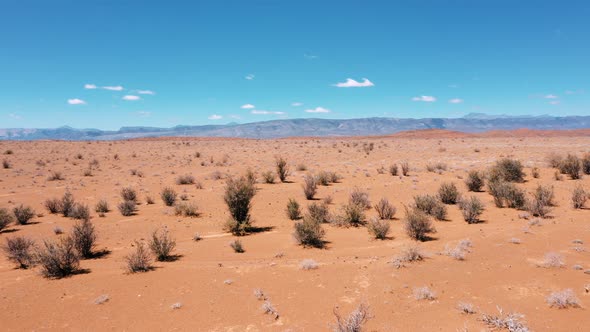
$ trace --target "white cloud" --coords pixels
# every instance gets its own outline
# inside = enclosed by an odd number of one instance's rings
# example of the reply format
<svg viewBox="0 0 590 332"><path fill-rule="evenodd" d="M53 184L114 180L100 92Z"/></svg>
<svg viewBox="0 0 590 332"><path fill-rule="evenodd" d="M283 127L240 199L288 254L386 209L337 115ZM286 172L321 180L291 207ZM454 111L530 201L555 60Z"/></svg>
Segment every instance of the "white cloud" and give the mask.
<svg viewBox="0 0 590 332"><path fill-rule="evenodd" d="M447 86L450 88L456 88L460 87L456 84L451 84Z"/></svg>
<svg viewBox="0 0 590 332"><path fill-rule="evenodd" d="M150 90L137 90L138 95L139 94L148 95L155 95L155 92Z"/></svg>
<svg viewBox="0 0 590 332"><path fill-rule="evenodd" d="M291 104L291 106L296 107L304 106L303 105L303 103L299 102L295 102Z"/></svg>
<svg viewBox="0 0 590 332"><path fill-rule="evenodd" d="M317 107L314 109L309 109L305 110L305 112L310 113L330 113L331 111L322 107Z"/></svg>
<svg viewBox="0 0 590 332"><path fill-rule="evenodd" d="M304 54L304 58L308 59L309 60L313 60L319 58L319 56L308 54Z"/></svg>
<svg viewBox="0 0 590 332"><path fill-rule="evenodd" d="M254 74L249 74L245 76L245 79L248 80L252 80L256 77L255 76Z"/></svg>
<svg viewBox="0 0 590 332"><path fill-rule="evenodd" d="M449 102L450 103L456 104L463 103L463 99L457 98L452 98L454 99L450 99Z"/></svg>
<svg viewBox="0 0 590 332"><path fill-rule="evenodd" d="M251 114L260 115L268 115L272 114L273 115L284 115L285 113L286 112L276 111L256 110L253 110L252 109Z"/></svg>
<svg viewBox="0 0 590 332"><path fill-rule="evenodd" d="M551 101L548 103L552 105L556 105L560 104L560 101L556 100L552 100L554 101Z"/></svg>
<svg viewBox="0 0 590 332"><path fill-rule="evenodd" d="M148 111L138 111L136 112L139 116L143 117L147 117L151 116L152 113Z"/></svg>
<svg viewBox="0 0 590 332"><path fill-rule="evenodd" d="M124 88L121 86L105 86L101 88L103 89L113 91L122 91Z"/></svg>
<svg viewBox="0 0 590 332"><path fill-rule="evenodd" d="M7 115L11 118L18 120L22 119L23 118L19 115L14 113L10 113Z"/></svg>
<svg viewBox="0 0 590 332"><path fill-rule="evenodd" d="M250 104L245 104L240 107L243 109L254 109L255 107L254 105Z"/></svg>
<svg viewBox="0 0 590 332"><path fill-rule="evenodd" d="M436 101L436 98L432 96L421 96L417 97L413 97L412 100L415 101L432 102Z"/></svg>
<svg viewBox="0 0 590 332"><path fill-rule="evenodd" d="M132 95L126 95L121 99L128 101L136 101L142 99L138 96Z"/></svg>
<svg viewBox="0 0 590 332"><path fill-rule="evenodd" d="M557 99L558 97L558 96L551 94L547 94L549 95L545 95L544 98L549 99Z"/></svg>
<svg viewBox="0 0 590 332"><path fill-rule="evenodd" d="M219 120L223 118L223 116L215 114L211 115L207 118L210 120Z"/></svg>
<svg viewBox="0 0 590 332"><path fill-rule="evenodd" d="M85 105L86 103L85 101L77 98L73 98L75 99L68 99L68 104L73 105Z"/></svg>
<svg viewBox="0 0 590 332"><path fill-rule="evenodd" d="M238 115L230 115L229 117L233 119L240 119L242 118Z"/></svg>
<svg viewBox="0 0 590 332"><path fill-rule="evenodd" d="M97 86L94 84L85 84L84 87L84 89L97 89Z"/></svg>
<svg viewBox="0 0 590 332"><path fill-rule="evenodd" d="M371 87L375 85L371 82L371 81L366 78L363 78L363 82L359 82L353 79L349 78L347 78L346 82L343 82L334 84L334 86L343 88L356 87Z"/></svg>

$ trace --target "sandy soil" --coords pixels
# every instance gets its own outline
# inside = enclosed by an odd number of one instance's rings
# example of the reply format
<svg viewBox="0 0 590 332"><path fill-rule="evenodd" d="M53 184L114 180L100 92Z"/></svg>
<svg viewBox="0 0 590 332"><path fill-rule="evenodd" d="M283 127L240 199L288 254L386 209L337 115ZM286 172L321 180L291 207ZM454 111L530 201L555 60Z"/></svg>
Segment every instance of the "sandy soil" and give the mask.
<svg viewBox="0 0 590 332"><path fill-rule="evenodd" d="M172 139L102 142L0 142L0 153L10 148L15 154L0 156L13 164L11 169L0 169L0 207L11 208L21 203L31 205L39 215L30 225L13 225L0 235L1 244L10 236L29 236L39 244L45 239L57 239L53 229L58 226L69 232L75 220L47 213L42 202L70 190L76 199L92 207L104 197L113 209L103 217L91 212L99 236L97 248L111 251L104 257L80 262L87 272L58 280L42 278L38 268L21 270L0 254L0 319L3 331L163 330L202 331L329 331L335 323L334 309L345 316L361 303L369 304L371 317L365 326L365 331L480 331L489 329L481 320L482 313L497 313L496 306L523 314L528 325L533 331L581 331L590 329L590 294L583 288L590 283L590 253L590 210L573 210L570 202L571 192L578 183L590 190L590 175L578 180L557 181L545 160L548 152L581 154L589 151L590 137L544 137L538 135L475 137L467 135L422 138L414 133L408 137L297 139L274 140ZM501 157L516 157L526 166L527 182L518 185L530 192L540 183L554 186L557 205L537 226L519 217L523 211L496 208L488 192L473 193L485 202L484 223L466 224L457 206L449 206L449 221L436 221L435 239L418 245L430 257L397 270L390 262L413 242L403 231L404 205L411 204L414 194L435 193L442 182L455 182L463 193L468 193L462 179L470 169L485 169ZM293 223L284 212L289 197L307 205L301 186L305 173L332 170L342 176L340 183L319 188L317 198L333 197L331 212L338 213L354 186L367 191L373 203L386 196L397 208L396 219L391 221L391 240L373 240L365 228L339 228L325 223L327 249L300 248L292 238ZM271 230L242 237L245 253L234 253L229 244L235 237L223 231L222 226L229 214L223 200L224 179L214 180L216 173L238 175L250 168L259 173L274 169L274 157L285 156L292 171L288 183L266 184L259 181L252 212L255 225ZM177 240L176 253L182 257L173 262L155 262L153 272L126 274L124 257L133 250L133 240L147 239L152 231L165 225ZM158 198L164 186L171 186L198 205L201 216L194 218L179 217ZM135 216L123 217L115 207L121 200L119 193L124 186L136 188L142 202ZM581 302L581 308L560 309L550 308L545 299L551 292L571 288ZM474 244L463 262L443 254L446 245L451 245L468 238ZM378 168L406 160L412 165L409 178L378 173ZM547 252L558 252L566 259L564 268L544 268L538 266ZM262 289L279 312L279 319L263 313L262 302L253 295L256 288ZM428 286L437 294L436 300L415 300L413 288ZM178 175L193 174L204 188L174 184ZM426 164L441 161L450 167L441 174L427 172ZM456 309L459 302L473 303L478 312L469 316ZM301 270L300 261L310 258L320 264L316 270ZM82 174L93 158L100 162L92 177ZM47 181L51 171L62 171L65 181ZM540 180L530 176L531 167L541 168ZM363 144L374 143L374 150L365 154ZM154 196L156 204L144 204L146 195ZM110 299L101 305L94 302L103 294ZM309 171L296 171L297 164L305 164ZM130 175L133 169L143 172L143 177ZM510 243L511 238L520 238L521 244ZM204 240L192 241L197 232ZM377 215L374 210L366 210L369 217ZM572 268L578 263L582 270Z"/></svg>

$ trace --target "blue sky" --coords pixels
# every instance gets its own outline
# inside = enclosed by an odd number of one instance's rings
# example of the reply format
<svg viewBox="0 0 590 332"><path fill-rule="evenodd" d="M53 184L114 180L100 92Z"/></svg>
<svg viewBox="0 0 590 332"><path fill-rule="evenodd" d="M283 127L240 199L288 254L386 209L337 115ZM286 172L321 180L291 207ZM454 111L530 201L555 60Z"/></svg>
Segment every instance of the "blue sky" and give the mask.
<svg viewBox="0 0 590 332"><path fill-rule="evenodd" d="M56 0L52 1L4 0L0 5L0 127L6 128L71 126L81 128L117 129L122 126L160 126L218 124L304 117L343 118L382 116L395 117L459 117L472 112L495 114L519 114L590 115L590 5L582 1L374 1L238 0L194 1Z"/></svg>

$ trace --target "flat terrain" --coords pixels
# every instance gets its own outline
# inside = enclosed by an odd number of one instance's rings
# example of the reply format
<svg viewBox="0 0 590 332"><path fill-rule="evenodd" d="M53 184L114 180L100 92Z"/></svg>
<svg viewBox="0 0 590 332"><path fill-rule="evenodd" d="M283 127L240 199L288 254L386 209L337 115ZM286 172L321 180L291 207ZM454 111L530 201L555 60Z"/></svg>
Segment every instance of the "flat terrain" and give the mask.
<svg viewBox="0 0 590 332"><path fill-rule="evenodd" d="M76 220L49 213L44 206L45 199L61 197L67 190L92 209L92 220L98 232L98 249L110 252L101 258L80 261L85 272L58 280L41 277L38 268L18 269L0 253L0 319L2 331L94 331L101 330L154 331L328 331L335 325L335 310L345 317L361 303L369 304L371 319L364 325L366 331L482 331L489 329L481 319L483 313L496 314L498 308L523 314L527 324L533 331L581 331L590 329L590 294L585 288L590 282L590 212L571 208L571 191L579 184L590 190L590 177L557 181L545 158L551 153L581 155L590 151L590 137L579 136L501 135L456 137L453 133L446 135L364 138L303 138L279 140L209 139L180 138L105 142L0 142L0 153L11 149L14 154L2 155L13 167L0 170L0 208L12 208L22 203L33 207L38 214L28 226L12 225L0 235L1 244L10 236L28 236L41 245L44 239L54 240L69 233ZM338 183L318 187L318 200L331 195L330 213L338 214L355 186L367 192L373 204L385 197L398 208L388 240L373 240L365 227L343 228L324 223L326 249L301 248L292 237L294 221L288 219L285 210L289 198L295 198L304 208L308 203L302 191L303 175L323 170L334 171L343 178ZM431 241L417 243L428 258L396 269L391 261L410 245L416 244L403 229L404 210L418 194L435 194L442 182L454 182L465 196L477 196L486 204L481 223L466 224L457 206L449 205L447 221L433 221L437 231ZM517 158L525 165L526 183L516 184L530 193L540 184L554 186L556 204L547 219L524 218L525 211L496 207L489 192L468 193L463 180L470 169L485 170L501 157ZM266 184L259 178L252 208L253 224L267 230L241 237L245 252L236 254L228 244L237 237L222 230L229 213L223 199L225 178L243 174L249 168L259 174L275 168L275 156L285 157L291 170L287 183ZM165 225L177 242L177 261L153 263L155 270L144 273L127 274L124 257L133 251L134 240L148 240L152 231ZM175 216L174 208L163 205L159 192L168 185L197 205L200 217ZM135 216L123 217L117 209L123 187L136 188L141 203ZM582 307L561 309L550 307L545 299L553 292L572 288ZM473 245L463 261L444 255L446 248L468 238ZM279 313L278 320L262 311L262 303L254 296L254 289L262 289ZM546 253L560 253L566 264L561 268L540 267ZM391 176L387 171L390 164L408 161L410 176ZM425 286L436 292L435 300L416 300L413 288ZM100 198L108 200L111 210L102 218L93 209ZM176 184L176 177L191 173L202 186ZM472 303L478 312L469 316L456 309L460 302ZM426 171L427 164L442 162L449 168L441 173ZM304 259L315 259L319 268L305 271L299 266ZM91 177L83 174L94 158L99 162ZM50 173L61 172L65 180L48 181ZM530 176L533 166L541 169L539 179ZM98 305L95 300L106 294L110 300ZM145 196L152 196L156 204L146 205ZM64 235L53 234L57 225L65 231ZM366 211L367 217L377 216L374 209ZM196 232L203 240L193 241ZM301 163L307 170L296 170Z"/></svg>

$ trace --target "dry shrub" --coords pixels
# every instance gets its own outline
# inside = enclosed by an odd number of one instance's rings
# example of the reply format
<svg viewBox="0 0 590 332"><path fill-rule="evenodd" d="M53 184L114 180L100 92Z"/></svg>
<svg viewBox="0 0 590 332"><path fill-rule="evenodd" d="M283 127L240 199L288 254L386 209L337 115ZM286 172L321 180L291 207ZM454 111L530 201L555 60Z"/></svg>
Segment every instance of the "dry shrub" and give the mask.
<svg viewBox="0 0 590 332"><path fill-rule="evenodd" d="M307 206L308 211L304 217L319 223L326 223L330 221L330 214L329 209L327 204L323 203L319 204L317 203L313 203Z"/></svg>
<svg viewBox="0 0 590 332"><path fill-rule="evenodd" d="M410 167L408 162L403 162L401 163L402 175L404 176L408 176L409 174Z"/></svg>
<svg viewBox="0 0 590 332"><path fill-rule="evenodd" d="M501 307L497 307L499 315L482 314L482 321L490 328L494 330L498 330L502 329L506 330L510 332L529 332L529 329L524 321L524 315L517 313L509 313L505 315Z"/></svg>
<svg viewBox="0 0 590 332"><path fill-rule="evenodd" d="M555 168L559 168L563 160L563 156L555 153L550 153L552 154L547 155L546 159L550 167Z"/></svg>
<svg viewBox="0 0 590 332"><path fill-rule="evenodd" d="M0 208L0 232L4 229L10 224L14 221L14 217L9 212L6 208Z"/></svg>
<svg viewBox="0 0 590 332"><path fill-rule="evenodd" d="M245 252L245 251L241 242L238 238L230 243L230 247L237 253L241 253Z"/></svg>
<svg viewBox="0 0 590 332"><path fill-rule="evenodd" d="M460 195L458 189L454 183L442 183L440 187L439 188L438 193L441 201L445 204L455 204L459 201L460 197Z"/></svg>
<svg viewBox="0 0 590 332"><path fill-rule="evenodd" d="M407 235L411 238L415 240L421 241L425 241L429 239L428 234L436 232L435 230L428 215L422 211L418 209L406 209L406 214L404 220L404 225Z"/></svg>
<svg viewBox="0 0 590 332"><path fill-rule="evenodd" d="M470 224L479 222L479 216L483 213L484 209L484 205L478 197L474 196L469 197L471 198L461 200L459 206L465 221Z"/></svg>
<svg viewBox="0 0 590 332"><path fill-rule="evenodd" d="M106 213L110 211L109 208L108 202L104 199L102 199L98 201L95 207L95 211L98 213Z"/></svg>
<svg viewBox="0 0 590 332"><path fill-rule="evenodd" d="M197 217L201 214L198 211L198 206L194 203L187 203L181 202L183 203L179 203L174 206L175 214L175 215L179 216L192 217Z"/></svg>
<svg viewBox="0 0 590 332"><path fill-rule="evenodd" d="M74 246L79 256L83 258L93 258L93 251L97 237L94 226L88 219L84 219L73 226L72 233L72 239L74 243Z"/></svg>
<svg viewBox="0 0 590 332"><path fill-rule="evenodd" d="M564 266L565 264L564 258L561 254L554 252L548 252L550 253L546 253L544 257L543 262L540 266L547 268L560 268Z"/></svg>
<svg viewBox="0 0 590 332"><path fill-rule="evenodd" d="M273 184L275 181L275 174L271 171L267 171L262 173L262 177L265 183L269 184Z"/></svg>
<svg viewBox="0 0 590 332"><path fill-rule="evenodd" d="M303 188L304 194L307 200L313 200L314 197L317 192L317 181L316 177L310 174L306 174L304 178Z"/></svg>
<svg viewBox="0 0 590 332"><path fill-rule="evenodd" d="M48 177L48 181L60 181L65 179L62 173L58 171L53 171Z"/></svg>
<svg viewBox="0 0 590 332"><path fill-rule="evenodd" d="M350 194L349 199L349 205L356 205L363 209L367 209L371 208L371 204L369 200L369 196L367 192L360 189L361 188L355 187Z"/></svg>
<svg viewBox="0 0 590 332"><path fill-rule="evenodd" d="M124 187L126 188L122 188L120 193L123 200L126 201L132 201L135 203L137 203L137 194L135 190L133 188L129 187Z"/></svg>
<svg viewBox="0 0 590 332"><path fill-rule="evenodd" d="M497 181L499 180L509 182L524 182L524 175L523 166L521 162L514 159L504 158L497 161L494 166L490 170L488 176L490 181Z"/></svg>
<svg viewBox="0 0 590 332"><path fill-rule="evenodd" d="M342 318L338 312L334 308L334 314L336 318L336 324L333 330L335 332L358 332L362 331L363 324L364 324L371 318L369 312L369 306L362 302L356 309L351 312L347 318Z"/></svg>
<svg viewBox="0 0 590 332"><path fill-rule="evenodd" d="M134 201L128 200L129 201L124 201L119 204L118 207L119 210L122 216L131 216L135 213L136 209L136 204Z"/></svg>
<svg viewBox="0 0 590 332"><path fill-rule="evenodd" d="M540 178L540 172L539 168L535 167L531 169L531 176L536 179Z"/></svg>
<svg viewBox="0 0 590 332"><path fill-rule="evenodd" d="M393 164L391 165L390 165L389 169L389 173L393 176L397 176L398 174L398 166L397 164Z"/></svg>
<svg viewBox="0 0 590 332"><path fill-rule="evenodd" d="M323 239L325 232L320 223L310 218L304 217L303 220L294 224L294 231L293 235L297 243L305 247L309 247L324 248L324 243Z"/></svg>
<svg viewBox="0 0 590 332"><path fill-rule="evenodd" d="M445 205L435 196L426 194L424 195L419 195L414 197L414 207L419 210L429 215L434 217L438 220L445 220L447 213Z"/></svg>
<svg viewBox="0 0 590 332"><path fill-rule="evenodd" d="M237 178L228 178L225 188L224 196L224 200L232 217L226 226L230 232L236 235L241 235L245 233L250 223L250 215L251 201L256 193L255 185L244 176Z"/></svg>
<svg viewBox="0 0 590 332"><path fill-rule="evenodd" d="M177 194L175 190L169 187L165 187L162 191L160 196L166 206L173 206L176 201L177 197Z"/></svg>
<svg viewBox="0 0 590 332"><path fill-rule="evenodd" d="M427 164L426 168L428 172L442 173L442 172L447 170L447 166L445 163L441 162L437 162L435 163L431 163Z"/></svg>
<svg viewBox="0 0 590 332"><path fill-rule="evenodd" d="M500 208L505 207L520 209L524 208L526 204L525 192L517 187L512 183L507 182L499 180L497 181L490 181L488 184L488 189L489 193L493 196L495 205Z"/></svg>
<svg viewBox="0 0 590 332"><path fill-rule="evenodd" d="M130 273L142 272L146 272L152 269L151 264L151 257L147 248L143 242L135 241L134 244L135 250L131 253L125 257L127 271Z"/></svg>
<svg viewBox="0 0 590 332"><path fill-rule="evenodd" d="M57 278L57 279L69 276L77 272L79 265L79 257L75 247L75 243L72 237L63 237L57 242L49 241L45 241L43 248L39 249L36 256L39 263L42 269L42 274L48 278Z"/></svg>
<svg viewBox="0 0 590 332"><path fill-rule="evenodd" d="M575 180L582 178L582 161L576 155L568 154L566 158L560 163L559 167L560 173L570 175L571 179Z"/></svg>
<svg viewBox="0 0 590 332"><path fill-rule="evenodd" d="M29 206L25 206L22 204L18 206L13 208L13 213L15 217L18 224L22 225L26 225L35 215L35 211Z"/></svg>
<svg viewBox="0 0 590 332"><path fill-rule="evenodd" d="M578 186L573 190L572 195L572 202L574 209L581 209L584 207L585 203L587 200L589 195L588 194L582 186Z"/></svg>
<svg viewBox="0 0 590 332"><path fill-rule="evenodd" d="M177 185L191 185L195 183L195 177L189 174L185 174L177 177L176 182Z"/></svg>
<svg viewBox="0 0 590 332"><path fill-rule="evenodd" d="M300 264L300 269L305 270L313 270L318 268L318 264L315 260L311 259L304 259Z"/></svg>
<svg viewBox="0 0 590 332"><path fill-rule="evenodd" d="M177 242L173 239L166 228L163 228L158 230L153 231L151 238L149 242L149 246L152 252L158 261L168 261L172 259L171 253L175 247Z"/></svg>
<svg viewBox="0 0 590 332"><path fill-rule="evenodd" d="M382 198L374 207L374 208L378 214L380 219L388 220L393 219L394 216L396 212L396 208L385 198Z"/></svg>
<svg viewBox="0 0 590 332"><path fill-rule="evenodd" d="M475 192L479 192L483 190L482 189L485 183L485 179L484 174L476 170L470 170L467 177L465 180L465 183L469 191Z"/></svg>
<svg viewBox="0 0 590 332"><path fill-rule="evenodd" d="M277 310L272 304L270 301L271 300L265 300L265 301L262 306L262 309L265 314L268 314L273 316L275 320L279 318L279 314Z"/></svg>
<svg viewBox="0 0 590 332"><path fill-rule="evenodd" d="M2 248L6 255L8 260L18 265L20 269L25 269L33 265L34 265L35 261L33 251L35 247L34 241L28 238L20 236L16 236L18 237L7 238L5 243Z"/></svg>
<svg viewBox="0 0 590 332"><path fill-rule="evenodd" d="M61 210L61 203L59 199L55 198L51 199L47 199L44 203L45 208L49 211L50 214L56 214L60 212Z"/></svg>
<svg viewBox="0 0 590 332"><path fill-rule="evenodd" d="M86 220L90 219L90 211L87 205L82 204L80 203L76 203L71 210L68 215L68 217L75 219L82 220Z"/></svg>
<svg viewBox="0 0 590 332"><path fill-rule="evenodd" d="M436 299L436 293L426 286L422 286L424 287L420 287L414 288L413 293L416 300L429 300L431 301Z"/></svg>
<svg viewBox="0 0 590 332"><path fill-rule="evenodd" d="M425 255L418 246L410 246L403 249L399 256L394 258L392 262L395 268L399 268L403 267L405 263L409 263L418 261L422 261L426 256Z"/></svg>
<svg viewBox="0 0 590 332"><path fill-rule="evenodd" d="M338 219L338 224L341 226L352 226L357 227L363 225L366 221L366 217L364 211L364 207L356 204L349 203L342 207L342 212Z"/></svg>
<svg viewBox="0 0 590 332"><path fill-rule="evenodd" d="M67 189L66 191L61 199L59 207L59 212L65 217L69 217L75 205L75 200L72 194Z"/></svg>
<svg viewBox="0 0 590 332"><path fill-rule="evenodd" d="M296 220L300 218L301 218L301 212L299 203L294 199L289 199L286 210L287 215L290 220Z"/></svg>
<svg viewBox="0 0 590 332"><path fill-rule="evenodd" d="M575 308L580 307L579 300L575 295L572 289L565 289L565 290L553 292L547 297L547 302L550 307L555 307L561 309L565 309L569 307Z"/></svg>
<svg viewBox="0 0 590 332"><path fill-rule="evenodd" d="M4 169L8 169L12 168L11 162L6 159L5 158L2 162L3 167Z"/></svg>
<svg viewBox="0 0 590 332"><path fill-rule="evenodd" d="M388 221L375 218L373 218L367 223L367 228L370 234L376 239L378 239L382 240L387 239L388 234L390 230L390 224Z"/></svg>
<svg viewBox="0 0 590 332"><path fill-rule="evenodd" d="M276 171L280 181L284 183L285 181L286 183L286 179L289 174L289 168L287 164L287 161L282 157L277 157L275 161Z"/></svg>
<svg viewBox="0 0 590 332"><path fill-rule="evenodd" d="M590 175L590 153L586 153L582 158L581 163L582 161L582 172L585 174Z"/></svg>

